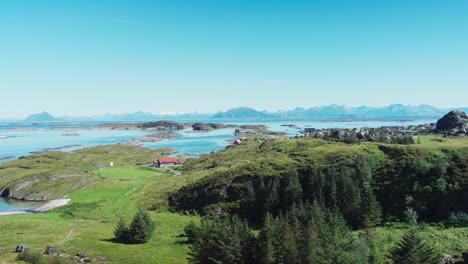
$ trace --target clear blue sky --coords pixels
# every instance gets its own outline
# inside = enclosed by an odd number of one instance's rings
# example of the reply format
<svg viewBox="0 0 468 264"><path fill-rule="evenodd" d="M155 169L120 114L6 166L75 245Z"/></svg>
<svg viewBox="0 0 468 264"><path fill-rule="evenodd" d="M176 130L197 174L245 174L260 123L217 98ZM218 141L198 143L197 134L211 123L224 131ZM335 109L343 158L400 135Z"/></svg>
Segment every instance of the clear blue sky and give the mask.
<svg viewBox="0 0 468 264"><path fill-rule="evenodd" d="M155 113L196 111L213 112L239 106L273 110L332 104L383 106L392 103L415 104L429 104L441 107L468 106L468 0L437 1L427 0L338 1L328 0L289 1L261 0L153 0L149 1L87 0L72 1L18 0L0 0L0 86L1 92L0 117L15 117L45 110L57 115L86 115L131 112L141 110Z"/></svg>

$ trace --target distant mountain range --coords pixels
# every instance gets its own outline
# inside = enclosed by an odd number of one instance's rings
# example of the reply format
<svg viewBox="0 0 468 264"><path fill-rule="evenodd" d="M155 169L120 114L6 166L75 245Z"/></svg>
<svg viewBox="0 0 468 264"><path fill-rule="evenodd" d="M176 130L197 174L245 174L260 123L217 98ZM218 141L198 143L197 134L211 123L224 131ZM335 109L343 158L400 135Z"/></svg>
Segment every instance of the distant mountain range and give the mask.
<svg viewBox="0 0 468 264"><path fill-rule="evenodd" d="M261 112L251 108L243 107L236 108L214 115L213 118L218 119L250 119L267 118L271 119L286 118L308 119L325 118L374 118L397 117L440 117L447 113L450 109L444 109L426 105L413 106L409 105L394 104L384 107L369 107L365 106L355 107L350 107L339 105L333 105L317 107L313 107L308 109L302 108L296 108L292 110L273 112L275 113ZM468 108L452 108L467 112Z"/></svg>
<svg viewBox="0 0 468 264"><path fill-rule="evenodd" d="M212 118L221 119L240 119L238 118L247 119L256 119L271 118L280 117L273 114L264 112L260 112L254 109L247 107L238 107L240 108L235 108L228 110L228 111L215 114Z"/></svg>
<svg viewBox="0 0 468 264"><path fill-rule="evenodd" d="M55 117L46 112L30 115L24 121L39 122L70 121L97 121L120 122L152 121L165 119L170 120L204 120L211 119L218 120L241 119L312 119L335 118L360 118L415 117L431 117L440 118L449 111L454 109L468 112L468 107L454 108L439 108L427 105L422 105L416 106L410 105L395 104L384 107L370 107L366 106L354 107L349 107L341 105L332 105L308 108L296 108L291 110L272 112L260 111L247 107L240 107L213 114L199 113L171 114L155 114L141 111L133 113L123 114L108 114L100 116L86 117Z"/></svg>

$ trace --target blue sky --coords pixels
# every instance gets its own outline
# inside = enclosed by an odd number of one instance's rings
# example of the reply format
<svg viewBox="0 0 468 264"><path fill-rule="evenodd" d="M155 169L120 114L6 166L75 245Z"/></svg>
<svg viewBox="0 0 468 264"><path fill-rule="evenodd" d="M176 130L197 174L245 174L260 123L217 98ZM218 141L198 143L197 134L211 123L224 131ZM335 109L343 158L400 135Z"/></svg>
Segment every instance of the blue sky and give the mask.
<svg viewBox="0 0 468 264"><path fill-rule="evenodd" d="M382 106L393 103L414 104L429 104L441 107L468 106L468 0L439 1L423 0L355 1L311 0L307 1L181 0L124 1L108 0L53 1L37 0L1 0L0 5L0 61L1 117L21 117L33 112L46 111L59 115L86 115L131 112L140 110L154 113L203 111L213 112L239 106L273 110L333 104Z"/></svg>

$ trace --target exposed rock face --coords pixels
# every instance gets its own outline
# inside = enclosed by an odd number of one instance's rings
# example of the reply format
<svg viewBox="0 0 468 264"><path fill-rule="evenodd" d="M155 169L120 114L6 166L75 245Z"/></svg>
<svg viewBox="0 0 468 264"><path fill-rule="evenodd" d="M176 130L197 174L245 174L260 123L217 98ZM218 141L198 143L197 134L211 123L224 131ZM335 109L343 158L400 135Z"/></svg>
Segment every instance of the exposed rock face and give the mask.
<svg viewBox="0 0 468 264"><path fill-rule="evenodd" d="M193 130L198 131L210 131L216 129L225 128L226 126L226 125L214 123L210 123L206 124L198 122L192 125Z"/></svg>
<svg viewBox="0 0 468 264"><path fill-rule="evenodd" d="M58 256L59 254L58 249L51 246L47 246L44 253L45 255L54 256Z"/></svg>
<svg viewBox="0 0 468 264"><path fill-rule="evenodd" d="M108 261L106 260L108 259L102 256L96 256L98 257L93 257L91 260L92 263L98 262L96 263L105 262Z"/></svg>
<svg viewBox="0 0 468 264"><path fill-rule="evenodd" d="M30 252L31 250L29 246L22 244L21 244L17 246L15 252L19 253L22 252Z"/></svg>
<svg viewBox="0 0 468 264"><path fill-rule="evenodd" d="M184 129L184 125L180 123L172 121L169 121L164 120L160 121L154 122L149 122L137 125L139 126L136 127L138 127L145 130L177 130Z"/></svg>
<svg viewBox="0 0 468 264"><path fill-rule="evenodd" d="M451 111L447 114L437 121L436 128L437 130L446 131L454 129L463 129L467 127L468 127L468 116L464 112L456 110L452 110L454 111Z"/></svg>
<svg viewBox="0 0 468 264"><path fill-rule="evenodd" d="M71 190L76 189L86 184L91 179L85 175L73 174L65 174L61 175L34 175L18 179L11 182L4 186L0 186L0 197L32 201L44 201L54 199L54 193L49 190L52 188L68 188ZM49 188L45 188L39 189L34 187L39 183L49 186ZM67 187L67 183L73 184ZM57 183L61 183L64 185L57 185Z"/></svg>
<svg viewBox="0 0 468 264"><path fill-rule="evenodd" d="M455 262L453 258L449 255L444 255L441 261L442 264L455 264Z"/></svg>

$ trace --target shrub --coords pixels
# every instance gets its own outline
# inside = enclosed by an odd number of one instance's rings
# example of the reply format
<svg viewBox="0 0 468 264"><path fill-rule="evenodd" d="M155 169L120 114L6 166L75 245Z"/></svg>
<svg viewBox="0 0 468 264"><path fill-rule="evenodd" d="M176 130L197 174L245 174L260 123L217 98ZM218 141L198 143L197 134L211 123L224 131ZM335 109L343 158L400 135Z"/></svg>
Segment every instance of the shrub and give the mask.
<svg viewBox="0 0 468 264"><path fill-rule="evenodd" d="M468 214L463 212L451 212L449 216L445 223L447 227L468 227Z"/></svg>
<svg viewBox="0 0 468 264"><path fill-rule="evenodd" d="M41 254L40 253L26 252L22 252L18 254L17 259L17 260L22 261L33 264L46 264L45 260L43 259Z"/></svg>
<svg viewBox="0 0 468 264"><path fill-rule="evenodd" d="M407 208L404 213L405 218L405 222L410 225L416 225L418 221L418 217L419 217L416 211L411 208Z"/></svg>

